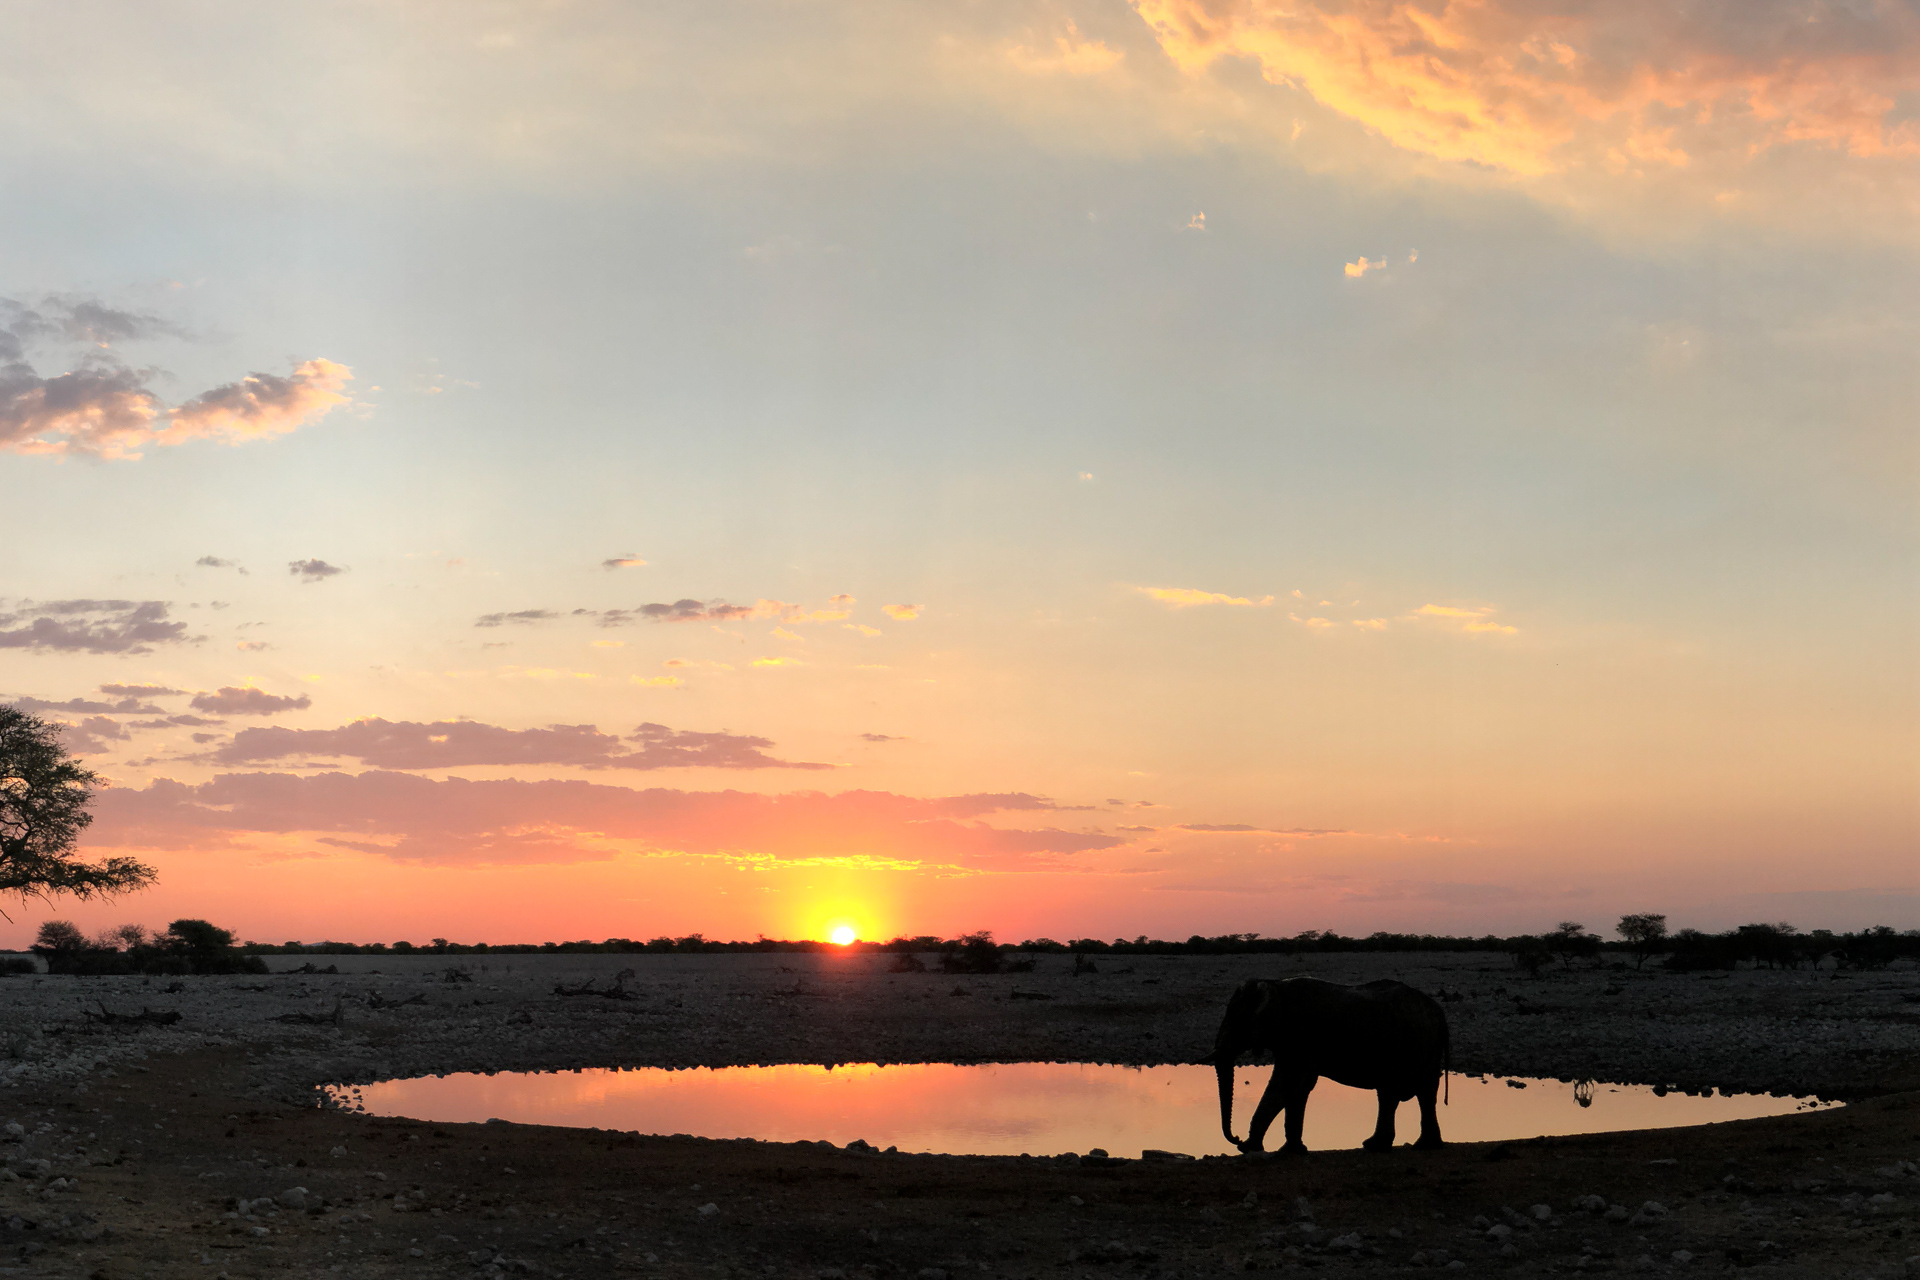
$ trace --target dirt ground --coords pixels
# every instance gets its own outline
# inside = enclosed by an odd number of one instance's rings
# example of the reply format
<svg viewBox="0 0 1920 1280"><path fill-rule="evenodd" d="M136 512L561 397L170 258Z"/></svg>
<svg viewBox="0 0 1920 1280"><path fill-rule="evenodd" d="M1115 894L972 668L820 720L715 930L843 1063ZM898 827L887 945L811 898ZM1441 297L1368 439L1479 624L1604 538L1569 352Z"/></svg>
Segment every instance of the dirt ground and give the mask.
<svg viewBox="0 0 1920 1280"><path fill-rule="evenodd" d="M341 958L342 974L170 980L18 978L1 981L0 1127L0 1240L0 1273L60 1277L386 1275L666 1276L940 1280L980 1277L1206 1276L1250 1270L1501 1272L1763 1270L1774 1275L1893 1277L1920 1270L1911 1206L1920 1182L1920 1002L1920 974L1743 973L1717 978L1581 970L1534 981L1474 955L1103 962L1101 974L1073 978L1064 965L1013 976L892 975L868 958L666 957ZM1242 976L1297 972L1354 982L1391 974L1446 995L1461 1070L1694 1086L1717 1085L1847 1097L1845 1109L1727 1125L1382 1154L1327 1152L1295 1158L1164 1161L887 1155L813 1145L710 1141L515 1125L439 1125L359 1116L315 1106L315 1084L447 1071L802 1061L1187 1061L1205 1052L1226 993ZM628 966L630 1000L556 996L555 983L609 985ZM161 1028L102 1023L83 1014L145 1009L182 1016Z"/></svg>

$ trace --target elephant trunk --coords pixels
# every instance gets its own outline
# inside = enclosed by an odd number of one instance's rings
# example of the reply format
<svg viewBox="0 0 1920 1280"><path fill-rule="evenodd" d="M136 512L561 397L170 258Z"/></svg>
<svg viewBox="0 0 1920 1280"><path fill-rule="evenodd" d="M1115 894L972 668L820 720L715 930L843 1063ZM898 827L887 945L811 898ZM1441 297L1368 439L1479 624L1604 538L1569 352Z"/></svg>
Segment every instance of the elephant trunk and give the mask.
<svg viewBox="0 0 1920 1280"><path fill-rule="evenodd" d="M1245 1147L1243 1142L1234 1135L1232 1127L1233 1093L1233 1080L1238 1052L1238 1048L1222 1036L1214 1051L1213 1060L1217 1078L1222 1131L1228 1142L1238 1149Z"/></svg>

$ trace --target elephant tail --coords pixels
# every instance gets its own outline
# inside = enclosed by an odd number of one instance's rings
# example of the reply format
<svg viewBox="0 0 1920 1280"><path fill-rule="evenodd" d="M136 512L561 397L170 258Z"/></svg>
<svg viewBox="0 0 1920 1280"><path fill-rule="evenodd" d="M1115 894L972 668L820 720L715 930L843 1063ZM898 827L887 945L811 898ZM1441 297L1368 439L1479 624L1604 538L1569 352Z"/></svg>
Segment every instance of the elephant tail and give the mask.
<svg viewBox="0 0 1920 1280"><path fill-rule="evenodd" d="M1444 1099L1442 1105L1450 1105L1450 1087L1451 1053L1450 1029L1443 1016L1441 1027Z"/></svg>

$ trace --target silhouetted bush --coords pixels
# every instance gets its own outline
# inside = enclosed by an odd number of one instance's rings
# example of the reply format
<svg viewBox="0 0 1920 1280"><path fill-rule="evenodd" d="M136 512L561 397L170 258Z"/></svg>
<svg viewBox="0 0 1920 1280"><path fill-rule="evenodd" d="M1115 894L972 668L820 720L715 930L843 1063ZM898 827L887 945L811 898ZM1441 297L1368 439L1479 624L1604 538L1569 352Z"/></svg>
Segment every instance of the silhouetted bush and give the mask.
<svg viewBox="0 0 1920 1280"><path fill-rule="evenodd" d="M70 921L46 921L32 950L46 961L49 973L88 975L127 974L201 974L268 973L266 962L233 946L234 934L202 920L188 918L174 921L164 933L149 938L136 926L125 926L99 940L88 941ZM124 939L130 943L123 950L111 942Z"/></svg>
<svg viewBox="0 0 1920 1280"><path fill-rule="evenodd" d="M980 931L962 937L946 945L941 956L941 969L944 973L991 974L1003 972L1007 965L1000 949L994 942L991 932Z"/></svg>

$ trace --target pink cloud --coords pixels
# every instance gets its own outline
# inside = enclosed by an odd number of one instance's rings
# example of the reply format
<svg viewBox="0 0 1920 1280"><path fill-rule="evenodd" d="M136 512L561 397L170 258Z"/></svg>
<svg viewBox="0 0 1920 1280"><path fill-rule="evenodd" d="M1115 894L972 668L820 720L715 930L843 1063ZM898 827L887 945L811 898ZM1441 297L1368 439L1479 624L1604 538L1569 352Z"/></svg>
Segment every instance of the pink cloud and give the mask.
<svg viewBox="0 0 1920 1280"><path fill-rule="evenodd" d="M1546 173L1584 163L1678 167L1711 150L1742 160L1768 148L1805 142L1856 157L1920 153L1920 129L1900 116L1900 102L1920 85L1920 15L1908 5L1808 6L1783 0L1751 0L1735 6L1677 6L1657 0L1428 0L1423 4L1396 0L1133 0L1171 60L1195 75L1222 58L1250 58L1270 82L1292 85L1409 151L1522 173Z"/></svg>
<svg viewBox="0 0 1920 1280"><path fill-rule="evenodd" d="M488 765L549 764L643 770L699 767L733 769L829 769L828 764L780 760L764 753L773 741L750 735L679 730L647 722L625 738L599 731L594 725L556 725L531 729L510 729L472 721L396 722L369 717L335 729L250 728L242 731L213 757L223 764L252 764L287 759L351 758L378 769L436 769Z"/></svg>
<svg viewBox="0 0 1920 1280"><path fill-rule="evenodd" d="M1008 829L977 821L985 813L1054 809L1045 799L1022 794L917 798L882 792L764 794L627 788L575 781L442 781L385 771L303 777L277 773L228 773L196 786L162 778L141 789L116 789L102 793L88 843L94 847L174 849L248 845L256 837L294 837L411 862L478 864L592 861L622 850L775 859L874 858L957 866L1023 866L1124 843L1111 836L1054 829Z"/></svg>
<svg viewBox="0 0 1920 1280"><path fill-rule="evenodd" d="M295 696L273 695L257 688L228 686L211 693L202 693L193 698L190 705L195 709L215 714L270 715L286 711L303 710L311 706L311 697L304 694Z"/></svg>

